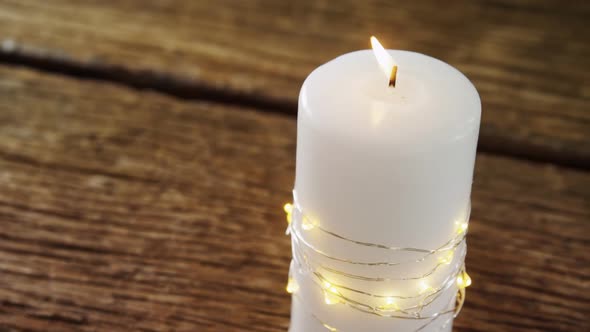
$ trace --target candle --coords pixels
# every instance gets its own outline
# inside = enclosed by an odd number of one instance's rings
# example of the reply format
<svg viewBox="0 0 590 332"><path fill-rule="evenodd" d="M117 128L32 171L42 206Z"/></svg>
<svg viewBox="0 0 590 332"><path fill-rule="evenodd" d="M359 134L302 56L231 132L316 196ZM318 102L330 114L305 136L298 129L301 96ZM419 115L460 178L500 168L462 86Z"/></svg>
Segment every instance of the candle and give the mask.
<svg viewBox="0 0 590 332"><path fill-rule="evenodd" d="M465 252L463 238L469 216L470 196L481 110L478 93L468 79L456 69L441 61L419 53L381 49L377 43L373 49L345 54L317 68L305 80L299 97L296 174L293 207L287 207L292 224L293 254L289 290L294 294L290 332L341 331L440 331L450 331L455 296L468 277L460 272ZM398 250L405 248L421 250Z"/></svg>

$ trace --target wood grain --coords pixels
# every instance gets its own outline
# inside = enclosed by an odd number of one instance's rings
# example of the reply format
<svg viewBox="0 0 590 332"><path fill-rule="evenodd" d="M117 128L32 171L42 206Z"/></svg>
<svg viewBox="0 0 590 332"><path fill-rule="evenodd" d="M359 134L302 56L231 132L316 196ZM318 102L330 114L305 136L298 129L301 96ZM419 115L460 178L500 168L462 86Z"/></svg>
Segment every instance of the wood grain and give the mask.
<svg viewBox="0 0 590 332"><path fill-rule="evenodd" d="M71 1L0 0L0 36L3 40L0 56L4 61L25 62L54 70L88 74L164 91L184 97L203 95L231 102L237 100L294 114L299 87L306 75L319 65L343 53L368 47L368 37L374 33L390 48L409 49L435 56L459 68L471 78L481 93L484 109L480 145L481 150L590 169L590 114L588 107L590 92L590 44L586 41L590 31L590 3L586 1L531 0L457 1L362 1L300 1L226 0L214 2L172 0L166 1Z"/></svg>
<svg viewBox="0 0 590 332"><path fill-rule="evenodd" d="M281 206L288 199L293 182L295 147L295 120L289 117L203 102L186 102L152 92L140 92L121 86L42 74L34 71L0 67L0 331L285 331L288 325L290 299L284 291L290 253ZM588 331L590 259L586 252L590 239L590 174L543 164L519 161L479 154L473 196L473 216L469 239L468 266L474 280L464 311L456 323L456 331Z"/></svg>

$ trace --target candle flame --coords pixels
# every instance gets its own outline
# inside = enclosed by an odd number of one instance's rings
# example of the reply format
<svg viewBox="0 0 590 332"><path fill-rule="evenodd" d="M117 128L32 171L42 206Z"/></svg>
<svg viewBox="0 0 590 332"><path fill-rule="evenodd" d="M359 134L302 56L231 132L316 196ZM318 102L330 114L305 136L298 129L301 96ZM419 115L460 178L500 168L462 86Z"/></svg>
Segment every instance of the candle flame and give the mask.
<svg viewBox="0 0 590 332"><path fill-rule="evenodd" d="M374 36L370 38L373 51L379 65L384 72L387 77L389 81L389 86L394 87L396 82L397 74L397 66L394 60L391 56Z"/></svg>

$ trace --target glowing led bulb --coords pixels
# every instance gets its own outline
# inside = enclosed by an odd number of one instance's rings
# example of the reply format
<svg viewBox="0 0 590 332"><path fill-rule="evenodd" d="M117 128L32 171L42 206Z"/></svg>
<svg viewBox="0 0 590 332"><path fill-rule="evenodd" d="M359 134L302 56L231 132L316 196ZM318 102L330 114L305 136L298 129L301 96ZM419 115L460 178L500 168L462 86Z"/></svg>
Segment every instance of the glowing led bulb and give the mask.
<svg viewBox="0 0 590 332"><path fill-rule="evenodd" d="M286 287L286 291L291 294L295 292L299 289L298 285L294 279L290 277L289 276L288 282Z"/></svg>
<svg viewBox="0 0 590 332"><path fill-rule="evenodd" d="M307 231L313 229L317 224L317 222L309 217L308 216L304 216L302 222L302 228Z"/></svg>
<svg viewBox="0 0 590 332"><path fill-rule="evenodd" d="M469 287L472 283L472 281L470 277L467 273L466 271L462 271L457 278L457 283L458 287L463 288Z"/></svg>
<svg viewBox="0 0 590 332"><path fill-rule="evenodd" d="M289 203L286 203L283 208L287 216L287 220L288 224L290 224L292 220L292 217L293 205Z"/></svg>
<svg viewBox="0 0 590 332"><path fill-rule="evenodd" d="M431 289L431 287L426 281L422 280L419 285L420 291L419 293L422 294L426 292Z"/></svg>
<svg viewBox="0 0 590 332"><path fill-rule="evenodd" d="M465 233L467 231L468 227L468 223L466 222L455 222L455 223L457 227L457 233L460 234Z"/></svg>
<svg viewBox="0 0 590 332"><path fill-rule="evenodd" d="M325 280L323 281L324 291L324 295L325 303L331 305L331 304L335 304L340 302L340 295L338 289L329 282Z"/></svg>
<svg viewBox="0 0 590 332"><path fill-rule="evenodd" d="M392 311L392 310L395 311L399 310L399 307L393 297L387 297L385 300L385 304L379 307L383 310Z"/></svg>
<svg viewBox="0 0 590 332"><path fill-rule="evenodd" d="M453 260L454 256L454 252L453 250L449 250L447 253L440 257L439 258L439 263L449 265Z"/></svg>
<svg viewBox="0 0 590 332"><path fill-rule="evenodd" d="M317 221L309 217L304 215L302 218L302 222L301 226L305 231L310 230L314 228L318 225ZM286 214L287 223L290 225L292 221L293 212L294 208L293 204L289 203L286 203L283 207L284 210ZM287 234L289 234L289 230L287 230Z"/></svg>
<svg viewBox="0 0 590 332"><path fill-rule="evenodd" d="M330 291L324 291L324 297L325 303L329 305L336 304L340 302L339 296L338 295L333 293Z"/></svg>
<svg viewBox="0 0 590 332"><path fill-rule="evenodd" d="M285 213L290 214L292 213L293 205L291 203L287 203L284 205L284 209Z"/></svg>

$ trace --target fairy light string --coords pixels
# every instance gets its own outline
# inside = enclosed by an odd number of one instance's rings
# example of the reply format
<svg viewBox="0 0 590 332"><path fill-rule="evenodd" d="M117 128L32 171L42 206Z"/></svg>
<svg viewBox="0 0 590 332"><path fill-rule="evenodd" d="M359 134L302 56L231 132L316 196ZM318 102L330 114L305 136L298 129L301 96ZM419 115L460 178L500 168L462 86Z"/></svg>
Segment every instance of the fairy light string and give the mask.
<svg viewBox="0 0 590 332"><path fill-rule="evenodd" d="M355 240L324 228L317 220L306 215L299 206L294 192L294 202L285 204L284 208L288 225L286 234L292 236L293 256L286 288L288 293L298 296L299 286L293 275L293 269L297 268L307 271L312 280L322 291L326 305L342 304L361 312L382 317L413 320L426 322L414 331L421 331L442 317L448 317L441 326L441 329L447 326L459 314L465 299L465 288L471 285L471 279L465 270L464 259L466 251L465 240L468 227L469 209L465 220L457 222L455 236L438 248L432 249L398 247ZM303 233L312 231L357 246L395 252L418 254L418 258L402 261L358 261L328 254L306 240ZM315 255L340 264L360 265L386 268L421 263L434 257L438 258L436 264L424 274L397 278L364 276L340 270L319 262ZM413 280L417 281L420 289L415 295L376 294L363 289L357 289L334 281L328 276L338 276L344 278L379 283ZM423 314L423 310L440 297L443 293L457 284L457 295L446 304L443 310L432 314ZM440 268L452 264L449 274L434 288L426 280ZM340 331L322 320L312 313L313 317L329 331ZM401 305L405 300L418 300L418 304L408 305ZM368 300L358 300L359 296Z"/></svg>

